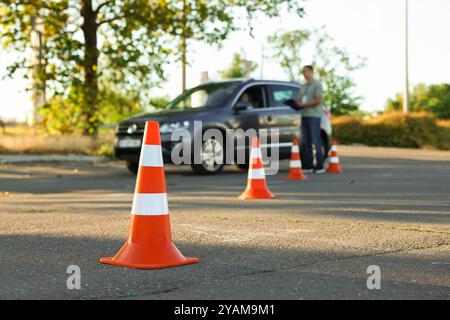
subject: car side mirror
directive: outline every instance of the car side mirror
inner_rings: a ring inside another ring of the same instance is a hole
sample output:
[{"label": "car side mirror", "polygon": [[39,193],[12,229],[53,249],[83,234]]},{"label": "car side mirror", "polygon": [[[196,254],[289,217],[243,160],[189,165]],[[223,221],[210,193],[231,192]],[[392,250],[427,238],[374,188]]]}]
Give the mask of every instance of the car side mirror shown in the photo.
[{"label": "car side mirror", "polygon": [[235,106],[234,110],[237,112],[249,109],[251,106],[250,102],[246,101],[238,101]]}]

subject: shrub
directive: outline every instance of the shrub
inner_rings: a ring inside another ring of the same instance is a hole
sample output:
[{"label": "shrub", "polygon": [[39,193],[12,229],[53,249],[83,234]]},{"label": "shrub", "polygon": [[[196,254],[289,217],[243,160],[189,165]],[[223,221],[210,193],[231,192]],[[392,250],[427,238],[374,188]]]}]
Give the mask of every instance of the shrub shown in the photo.
[{"label": "shrub", "polygon": [[418,113],[404,114],[400,112],[386,113],[378,117],[368,120],[364,128],[364,139],[368,145],[414,148],[435,147],[439,146],[439,129],[434,118],[431,114],[422,112]]},{"label": "shrub", "polygon": [[438,120],[438,122],[437,123],[441,132],[442,140],[442,148],[448,150],[450,150],[450,120]]},{"label": "shrub", "polygon": [[[39,111],[42,118],[41,126],[50,134],[79,134],[85,132],[86,124],[84,117],[82,99],[82,92],[80,87],[72,86],[67,96],[55,96],[50,99],[40,107]],[[138,113],[144,111],[135,95],[128,95],[122,92],[117,92],[110,88],[101,88],[98,97],[98,110],[96,114],[91,117],[91,120],[97,121],[101,124],[109,124],[118,122],[124,118]]]},{"label": "shrub", "polygon": [[74,102],[70,99],[61,97],[54,97],[40,107],[39,112],[43,119],[40,125],[47,130],[48,134],[64,134],[81,133],[83,128],[83,122],[81,118],[81,104]]},{"label": "shrub", "polygon": [[418,112],[407,114],[400,112],[389,112],[363,122],[359,118],[345,117],[339,117],[333,120],[333,128],[335,137],[339,143],[363,143],[372,146],[400,147],[409,148],[423,148],[450,149],[450,126],[446,128],[447,122],[440,125],[431,113],[423,112]]},{"label": "shrub", "polygon": [[450,129],[450,120],[438,120],[437,123],[439,126],[445,128]]},{"label": "shrub", "polygon": [[339,143],[343,144],[348,143],[359,143],[363,142],[363,124],[361,119],[357,117],[353,116],[339,116],[332,119],[333,129],[333,133],[334,139],[336,139]]}]

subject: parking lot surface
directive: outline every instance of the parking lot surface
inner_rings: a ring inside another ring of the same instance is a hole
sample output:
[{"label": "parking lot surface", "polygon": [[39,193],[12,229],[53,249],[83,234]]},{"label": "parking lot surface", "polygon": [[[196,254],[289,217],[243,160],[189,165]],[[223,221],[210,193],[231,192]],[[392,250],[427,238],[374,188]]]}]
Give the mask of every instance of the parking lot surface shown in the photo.
[{"label": "parking lot surface", "polygon": [[[244,201],[238,199],[246,184],[247,174],[233,167],[216,176],[196,176],[186,167],[166,167],[167,189],[174,242],[184,255],[201,258],[199,264],[159,270],[136,270],[99,264],[99,258],[115,255],[127,238],[135,179],[120,162],[83,164],[57,163],[10,165],[0,165],[0,299],[116,299],[420,299],[450,299],[450,152],[358,147],[339,147],[339,154],[344,173],[340,175],[309,175],[308,181],[284,181],[288,171],[288,161],[282,161],[279,175],[267,177],[268,186],[276,196],[276,200]],[[72,264],[81,268],[81,290],[68,290],[66,270]],[[381,290],[367,289],[367,268],[372,265],[379,266],[381,273]]]}]

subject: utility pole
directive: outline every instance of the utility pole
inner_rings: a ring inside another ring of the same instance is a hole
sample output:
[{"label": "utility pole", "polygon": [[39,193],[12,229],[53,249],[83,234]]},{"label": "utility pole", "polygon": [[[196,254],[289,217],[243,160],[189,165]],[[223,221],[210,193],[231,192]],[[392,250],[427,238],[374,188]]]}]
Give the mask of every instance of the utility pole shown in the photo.
[{"label": "utility pole", "polygon": [[39,121],[38,108],[46,101],[45,90],[46,92],[45,79],[43,79],[44,56],[43,52],[44,48],[44,25],[41,17],[37,16],[31,18],[31,39],[30,39],[32,48],[31,63],[32,67],[31,71],[32,91],[32,98],[33,109],[30,113],[28,121],[29,124],[35,127]]},{"label": "utility pole", "polygon": [[209,81],[209,76],[208,71],[201,71],[200,74],[200,84],[202,84],[208,81]]},{"label": "utility pole", "polygon": [[181,49],[182,55],[181,59],[182,65],[182,82],[181,87],[182,85],[182,91],[183,93],[186,89],[186,59],[186,40],[184,36],[183,36],[181,40]]},{"label": "utility pole", "polygon": [[404,113],[409,113],[410,109],[410,105],[409,84],[409,29],[409,15],[408,4],[409,6],[408,0],[405,0],[405,79],[404,88],[403,109]]},{"label": "utility pole", "polygon": [[[186,50],[187,52],[186,43],[186,38],[185,31],[183,30],[181,38],[181,44],[180,42],[181,52],[182,72],[182,91],[183,93],[186,89],[186,71],[187,59],[186,54],[187,56]],[[183,18],[182,16],[183,22],[183,27],[186,28],[187,20],[186,13],[187,15],[186,0],[183,0],[183,7],[182,12]]]},{"label": "utility pole", "polygon": [[264,53],[264,44],[262,44],[261,49],[261,58],[260,75],[260,79],[264,79],[264,62],[265,58]]}]

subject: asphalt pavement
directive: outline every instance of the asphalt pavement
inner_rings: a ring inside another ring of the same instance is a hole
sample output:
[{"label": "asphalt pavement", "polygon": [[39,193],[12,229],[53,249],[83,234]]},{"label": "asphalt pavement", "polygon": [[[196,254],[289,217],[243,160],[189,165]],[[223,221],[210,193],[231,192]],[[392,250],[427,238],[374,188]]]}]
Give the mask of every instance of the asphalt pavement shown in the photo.
[{"label": "asphalt pavement", "polygon": [[[186,167],[166,167],[166,174],[170,213],[174,242],[184,255],[201,258],[198,264],[159,270],[136,270],[100,264],[98,259],[116,254],[127,238],[135,179],[125,168],[123,162],[63,163],[28,163],[0,166],[0,299],[320,299],[450,299],[450,152],[358,147],[339,147],[339,154],[344,173],[340,175],[309,175],[308,181],[286,181],[288,161],[282,161],[279,175],[267,177],[270,190],[278,197],[274,200],[244,201],[238,199],[246,184],[246,173],[231,167],[218,176],[196,176]],[[81,271],[81,290],[68,290],[67,285],[67,268],[71,265],[79,266]],[[381,289],[368,290],[368,266],[378,266],[381,273]]]}]

